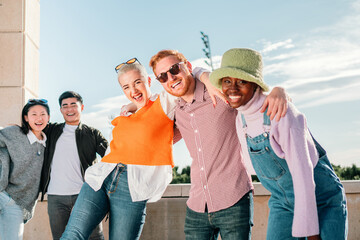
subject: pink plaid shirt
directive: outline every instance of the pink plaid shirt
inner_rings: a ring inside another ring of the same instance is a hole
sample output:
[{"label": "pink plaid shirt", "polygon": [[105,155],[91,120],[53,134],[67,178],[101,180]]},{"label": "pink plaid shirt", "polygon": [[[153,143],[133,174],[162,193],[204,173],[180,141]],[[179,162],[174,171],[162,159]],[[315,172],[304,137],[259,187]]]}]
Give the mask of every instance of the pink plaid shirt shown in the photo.
[{"label": "pink plaid shirt", "polygon": [[191,173],[191,186],[189,198],[187,202],[188,207],[194,211],[204,213],[206,205],[209,212],[215,212],[230,207],[240,200],[246,193],[253,189],[250,177],[246,171],[241,152],[240,146],[235,127],[235,121],[237,113],[237,109],[232,109],[219,99],[215,108],[207,91],[203,83],[196,79],[196,87],[193,101],[189,104],[180,98],[175,111],[175,122],[186,144],[192,158]]}]

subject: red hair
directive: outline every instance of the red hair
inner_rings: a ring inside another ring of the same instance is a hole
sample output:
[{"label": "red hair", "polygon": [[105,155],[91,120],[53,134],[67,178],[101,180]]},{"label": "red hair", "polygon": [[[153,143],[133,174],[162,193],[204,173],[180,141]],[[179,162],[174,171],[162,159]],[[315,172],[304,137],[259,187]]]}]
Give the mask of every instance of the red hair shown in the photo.
[{"label": "red hair", "polygon": [[173,56],[177,58],[180,61],[187,63],[187,60],[184,55],[176,50],[162,50],[157,53],[157,54],[152,57],[149,63],[149,66],[154,70],[155,69],[158,62],[164,58],[169,56]]}]

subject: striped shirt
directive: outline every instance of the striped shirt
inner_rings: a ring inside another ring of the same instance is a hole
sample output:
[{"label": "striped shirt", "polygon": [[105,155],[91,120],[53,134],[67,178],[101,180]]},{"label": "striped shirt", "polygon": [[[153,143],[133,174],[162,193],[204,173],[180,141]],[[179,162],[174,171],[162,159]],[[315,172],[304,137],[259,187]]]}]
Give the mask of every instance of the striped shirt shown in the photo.
[{"label": "striped shirt", "polygon": [[215,212],[230,207],[240,200],[243,196],[253,188],[250,176],[247,172],[242,157],[241,150],[235,127],[235,121],[237,114],[237,110],[230,107],[219,99],[215,108],[207,91],[203,83],[196,81],[193,101],[188,103],[179,98],[175,112],[175,122],[186,144],[192,158],[191,173],[191,188],[187,204],[190,209],[197,212],[205,212],[205,208],[207,207],[208,212]]}]

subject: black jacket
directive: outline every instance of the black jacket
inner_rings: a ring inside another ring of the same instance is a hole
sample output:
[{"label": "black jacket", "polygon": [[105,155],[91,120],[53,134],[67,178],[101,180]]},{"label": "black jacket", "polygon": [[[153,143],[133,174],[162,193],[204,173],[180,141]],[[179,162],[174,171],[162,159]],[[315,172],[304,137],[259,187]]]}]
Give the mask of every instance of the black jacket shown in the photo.
[{"label": "black jacket", "polygon": [[[77,148],[81,164],[82,176],[84,177],[85,170],[90,166],[96,161],[96,153],[103,157],[108,146],[108,143],[99,130],[88,126],[84,124],[80,123],[78,127],[75,132]],[[41,199],[42,201],[47,190],[50,179],[51,166],[56,144],[60,136],[63,132],[63,130],[65,123],[57,124],[59,123],[50,123],[44,131],[47,137],[46,146],[44,157],[44,160],[41,177],[40,188],[42,194]]]}]

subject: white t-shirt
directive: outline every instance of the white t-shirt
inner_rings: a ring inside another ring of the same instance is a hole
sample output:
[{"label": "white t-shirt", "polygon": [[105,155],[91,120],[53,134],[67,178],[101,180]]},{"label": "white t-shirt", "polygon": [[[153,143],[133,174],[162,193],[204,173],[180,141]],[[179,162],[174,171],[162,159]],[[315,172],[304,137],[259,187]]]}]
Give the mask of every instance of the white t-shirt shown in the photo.
[{"label": "white t-shirt", "polygon": [[77,148],[75,132],[78,126],[65,124],[63,132],[56,143],[55,150],[51,166],[50,180],[47,193],[49,195],[74,195],[79,194],[81,188],[83,184],[83,178],[81,172],[80,160]]}]

